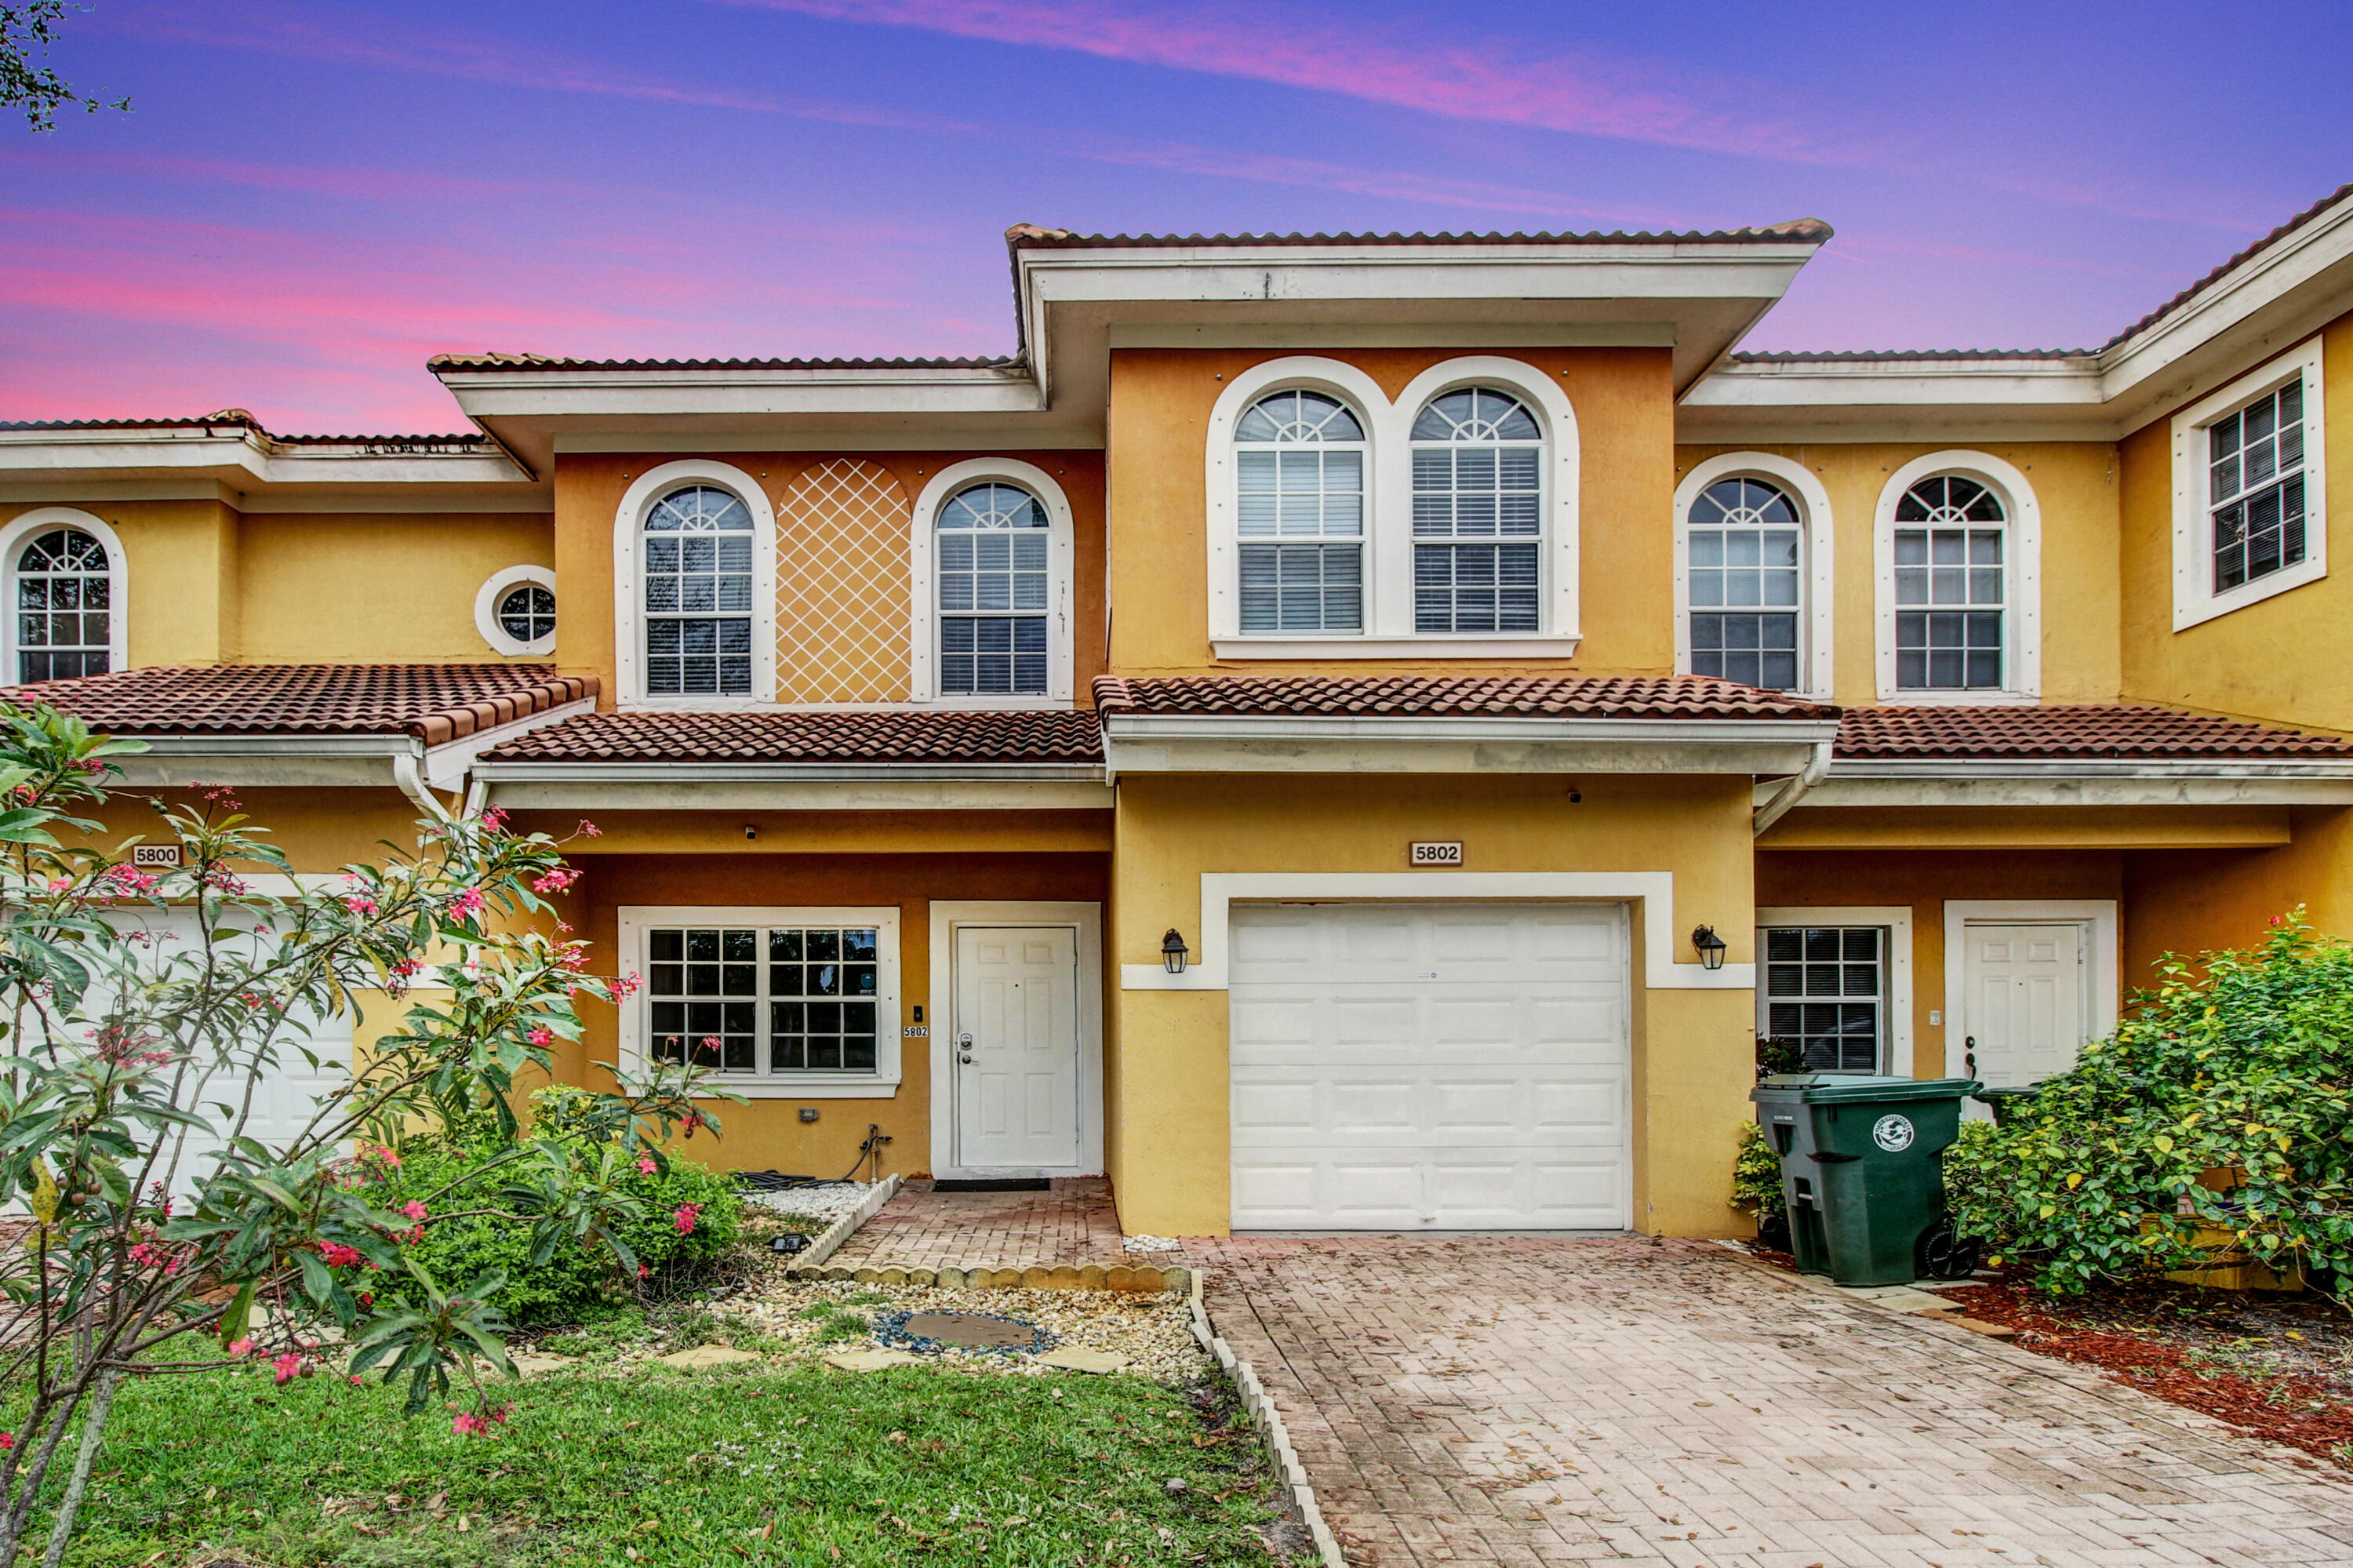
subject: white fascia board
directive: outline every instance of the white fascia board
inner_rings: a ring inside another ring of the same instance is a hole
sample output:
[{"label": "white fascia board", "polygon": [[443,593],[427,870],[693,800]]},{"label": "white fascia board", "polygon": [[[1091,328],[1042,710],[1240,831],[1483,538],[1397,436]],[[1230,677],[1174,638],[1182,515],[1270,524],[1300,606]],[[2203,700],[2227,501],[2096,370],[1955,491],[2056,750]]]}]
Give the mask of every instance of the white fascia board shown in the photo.
[{"label": "white fascia board", "polygon": [[1024,257],[1023,278],[1033,308],[1051,303],[1138,303],[1198,302],[1574,300],[1778,299],[1813,247],[1741,247],[1700,255],[1665,247],[1525,247],[1504,252],[1386,247],[1335,253],[1297,247],[1217,251],[1156,250],[1145,254],[1060,251]]},{"label": "white fascia board", "polygon": [[[2274,242],[2230,274],[2176,308],[2164,319],[2107,352],[2103,360],[2104,392],[2110,399],[2121,398],[2232,330],[2250,323],[2259,313],[2293,304],[2288,297],[2353,257],[2353,200],[2346,200]],[[2341,313],[2341,305],[2327,314]]]},{"label": "white fascia board", "polygon": [[601,371],[445,373],[442,378],[465,414],[476,419],[734,415],[993,415],[1038,413],[1043,406],[1036,379],[1027,369],[1007,369]]},{"label": "white fascia board", "polygon": [[634,782],[504,780],[487,783],[483,800],[512,810],[708,811],[1110,810],[1115,802],[1112,787],[1101,781],[1070,783],[977,780],[821,780]]},{"label": "white fascia board", "polygon": [[1836,722],[1332,717],[1122,715],[1105,720],[1105,741],[1111,773],[1177,772],[1692,773],[1750,776],[1801,771],[1818,745],[1835,736]]},{"label": "white fascia board", "polygon": [[250,432],[208,436],[199,431],[0,431],[0,475],[16,480],[87,483],[119,475],[132,483],[181,475],[195,485],[207,479],[239,488],[269,486],[314,487],[515,486],[533,483],[533,478],[501,450],[476,447],[439,449],[426,443],[395,441],[292,446],[264,441]]},{"label": "white fascia board", "polygon": [[394,764],[422,756],[423,744],[406,734],[381,736],[126,736],[142,742],[146,750],[114,759],[125,786],[146,788],[179,788],[202,783],[256,788],[398,788]]},{"label": "white fascia board", "polygon": [[682,763],[566,762],[550,761],[495,761],[480,764],[475,771],[486,782],[678,783],[702,782],[786,783],[817,781],[871,782],[900,781],[1103,783],[1106,773],[1100,764],[984,764],[969,763],[903,764]]}]

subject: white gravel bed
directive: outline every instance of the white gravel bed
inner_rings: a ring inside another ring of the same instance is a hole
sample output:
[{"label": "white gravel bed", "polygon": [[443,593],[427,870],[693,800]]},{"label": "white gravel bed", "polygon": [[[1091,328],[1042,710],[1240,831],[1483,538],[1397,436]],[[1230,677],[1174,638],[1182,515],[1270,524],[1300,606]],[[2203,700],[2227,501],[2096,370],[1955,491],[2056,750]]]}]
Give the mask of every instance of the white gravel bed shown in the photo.
[{"label": "white gravel bed", "polygon": [[872,1189],[872,1184],[841,1181],[776,1192],[746,1192],[745,1201],[778,1213],[804,1216],[828,1224],[853,1210]]},{"label": "white gravel bed", "polygon": [[[828,1281],[781,1282],[712,1304],[721,1322],[712,1340],[774,1357],[801,1359],[877,1348],[871,1332],[825,1340],[826,1330],[850,1316],[869,1322],[893,1311],[974,1312],[1016,1319],[1046,1329],[1065,1347],[1103,1351],[1129,1358],[1124,1372],[1182,1385],[1203,1376],[1214,1364],[1194,1339],[1184,1295],[1011,1289],[975,1291]],[[1023,1352],[987,1352],[951,1347],[925,1359],[959,1370],[1006,1375],[1033,1375],[1058,1372]],[[659,1345],[621,1360],[641,1361],[662,1350]]]}]

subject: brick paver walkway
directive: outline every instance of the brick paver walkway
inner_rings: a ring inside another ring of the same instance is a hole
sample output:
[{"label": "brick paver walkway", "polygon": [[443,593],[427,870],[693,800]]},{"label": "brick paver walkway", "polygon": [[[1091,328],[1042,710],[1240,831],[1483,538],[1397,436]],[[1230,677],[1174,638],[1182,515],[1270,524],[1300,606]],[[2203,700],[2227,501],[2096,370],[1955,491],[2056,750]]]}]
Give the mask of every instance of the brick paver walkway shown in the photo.
[{"label": "brick paver walkway", "polygon": [[828,1261],[844,1266],[943,1267],[1113,1265],[1140,1262],[1176,1264],[1186,1260],[1175,1255],[1130,1255],[1123,1252],[1121,1229],[1106,1181],[1096,1179],[1055,1180],[1051,1192],[934,1192],[928,1181],[911,1181]]},{"label": "brick paver walkway", "polygon": [[[1579,1238],[1356,1237],[1199,1239],[1150,1260],[1208,1266],[1212,1318],[1273,1395],[1352,1568],[1629,1563],[1662,1568],[2139,1568],[2353,1565],[2353,1486],[2336,1470],[2074,1367],[1937,1324],[1802,1288],[1704,1243]],[[902,1194],[838,1255],[846,1261],[914,1266],[1120,1261],[1117,1224],[1101,1183],[1060,1183],[1052,1194]]]}]

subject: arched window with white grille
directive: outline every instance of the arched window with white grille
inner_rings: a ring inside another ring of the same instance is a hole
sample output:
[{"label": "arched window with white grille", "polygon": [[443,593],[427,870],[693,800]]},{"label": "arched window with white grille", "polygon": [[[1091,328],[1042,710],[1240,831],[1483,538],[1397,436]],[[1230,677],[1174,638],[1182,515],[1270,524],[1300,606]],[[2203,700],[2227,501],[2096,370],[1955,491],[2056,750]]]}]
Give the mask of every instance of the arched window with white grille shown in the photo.
[{"label": "arched window with white grille", "polygon": [[1541,627],[1545,442],[1536,418],[1518,398],[1497,389],[1467,387],[1435,397],[1419,412],[1411,428],[1414,630],[1418,632],[1536,632]]},{"label": "arched window with white grille", "polygon": [[649,510],[643,524],[642,577],[645,692],[649,696],[749,695],[754,690],[754,521],[741,497],[712,484],[689,484],[670,491]]},{"label": "arched window with white grille", "polygon": [[1054,599],[1049,514],[1039,498],[1011,482],[990,481],[963,488],[942,507],[938,517],[934,571],[937,599],[937,673],[940,695],[1045,695],[1050,690],[1050,613]]},{"label": "arched window with white grille", "polygon": [[121,667],[124,629],[121,621],[120,547],[101,524],[62,508],[21,516],[6,532],[5,543],[8,598],[11,605],[12,681],[18,683],[102,674]]},{"label": "arched window with white grille", "polygon": [[1691,673],[1773,690],[1799,690],[1804,680],[1805,604],[1804,521],[1794,497],[1764,478],[1740,474],[1712,482],[1693,501],[1686,514],[1684,538]]},{"label": "arched window with white grille", "polygon": [[2007,514],[2000,496],[1983,482],[1949,472],[1921,480],[1906,489],[1894,510],[1894,554],[1896,686],[1903,691],[2000,691],[2007,688],[2009,582]]},{"label": "arched window with white grille", "polygon": [[1362,421],[1345,404],[1320,391],[1293,388],[1263,397],[1245,412],[1235,429],[1236,521],[1240,627],[1242,633],[1356,633],[1364,630],[1366,441]]}]

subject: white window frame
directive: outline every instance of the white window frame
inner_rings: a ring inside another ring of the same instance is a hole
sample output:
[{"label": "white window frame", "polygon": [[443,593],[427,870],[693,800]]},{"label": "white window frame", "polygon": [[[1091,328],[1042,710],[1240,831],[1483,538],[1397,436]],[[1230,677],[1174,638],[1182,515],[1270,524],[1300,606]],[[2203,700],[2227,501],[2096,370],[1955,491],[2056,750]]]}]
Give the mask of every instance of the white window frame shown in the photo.
[{"label": "white window frame", "polygon": [[[897,906],[625,906],[617,910],[617,939],[624,972],[649,975],[648,935],[654,929],[681,927],[871,927],[877,930],[877,1064],[873,1073],[817,1073],[712,1072],[712,1079],[749,1098],[843,1099],[893,1098],[902,1081],[902,996],[901,912]],[[626,1071],[650,1070],[648,990],[641,990],[619,1007],[619,1060]],[[764,1057],[769,1039],[769,1020],[762,1017],[756,1029]]]},{"label": "white window frame", "polygon": [[[2322,343],[2316,336],[2224,387],[2173,417],[2171,426],[2173,498],[2173,630],[2178,632],[2327,577],[2327,532]],[[2223,592],[2213,591],[2211,507],[2209,503],[2208,429],[2239,409],[2300,378],[2303,386],[2305,455],[2306,560]]]},{"label": "white window frame", "polygon": [[1689,514],[1696,500],[1711,486],[1728,478],[1753,477],[1772,482],[1797,502],[1806,556],[1801,576],[1807,599],[1799,614],[1804,641],[1799,652],[1800,686],[1791,694],[1824,703],[1832,700],[1834,680],[1833,609],[1834,605],[1833,525],[1830,497],[1819,476],[1794,459],[1766,452],[1740,451],[1721,454],[1694,464],[1674,493],[1674,568],[1676,670],[1688,674],[1693,669],[1688,554]]},{"label": "white window frame", "polygon": [[[773,705],[776,689],[777,529],[773,502],[753,476],[730,464],[703,458],[661,463],[636,479],[627,489],[616,514],[614,527],[615,618],[619,707],[733,712]],[[747,694],[648,694],[645,688],[644,614],[641,563],[644,522],[654,506],[671,492],[696,483],[724,489],[743,503],[753,518],[753,689]]]},{"label": "white window frame", "polygon": [[[918,497],[910,521],[910,652],[909,699],[912,704],[957,709],[1032,709],[1073,706],[1075,684],[1074,630],[1075,533],[1073,514],[1065,492],[1053,478],[1033,464],[1012,458],[983,457],[953,463],[930,478]],[[936,603],[936,539],[938,514],[959,492],[992,481],[1018,486],[1036,497],[1044,505],[1049,520],[1050,609],[1048,614],[1048,691],[1044,694],[943,694],[939,689],[937,642],[940,618]]]},{"label": "white window frame", "polygon": [[[2026,705],[2041,701],[2041,524],[2039,503],[2026,476],[2010,462],[1979,450],[1957,449],[1927,453],[1897,468],[1883,484],[1877,503],[1873,533],[1875,599],[1874,643],[1876,686],[1880,704],[1920,706]],[[1894,514],[1903,497],[1918,482],[1949,473],[1986,485],[2002,503],[2005,515],[2005,685],[2000,690],[1943,690],[1897,687],[1895,581],[1894,555]]]},{"label": "white window frame", "polygon": [[[528,641],[519,641],[506,632],[499,621],[498,607],[504,597],[517,586],[533,585],[545,588],[553,596],[557,591],[554,568],[533,564],[508,567],[488,577],[478,593],[475,604],[475,619],[479,632],[492,650],[508,657],[541,657],[554,652],[556,633],[552,630],[547,636]],[[556,599],[559,622],[562,612],[561,596]]]},{"label": "white window frame", "polygon": [[1878,927],[1885,930],[1885,978],[1883,1001],[1886,1075],[1900,1077],[1915,1076],[1913,911],[1910,906],[1761,906],[1756,911],[1757,1026],[1760,1034],[1767,1030],[1767,972],[1763,932],[1771,927]]},{"label": "white window frame", "polygon": [[20,667],[16,620],[17,556],[29,539],[57,528],[77,528],[97,539],[107,553],[110,577],[109,664],[111,673],[129,668],[127,648],[128,611],[127,553],[111,524],[80,509],[62,506],[41,506],[25,512],[0,527],[0,595],[5,595],[6,668],[0,672],[0,687],[16,687]]},{"label": "white window frame", "polygon": [[[1369,375],[1351,364],[1322,356],[1291,355],[1262,362],[1231,376],[1208,419],[1205,463],[1209,631],[1216,657],[1237,660],[1293,660],[1428,658],[1554,659],[1573,656],[1579,641],[1579,440],[1575,411],[1556,378],[1518,359],[1494,355],[1461,355],[1428,367],[1391,399]],[[1412,421],[1431,398],[1474,385],[1517,397],[1538,420],[1545,443],[1542,549],[1544,582],[1540,630],[1534,634],[1418,632],[1414,630],[1411,439]],[[1296,388],[1336,397],[1363,422],[1366,437],[1364,627],[1361,632],[1244,636],[1240,630],[1236,428],[1246,410],[1269,394]]]}]

